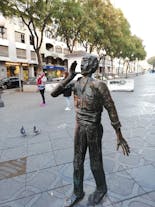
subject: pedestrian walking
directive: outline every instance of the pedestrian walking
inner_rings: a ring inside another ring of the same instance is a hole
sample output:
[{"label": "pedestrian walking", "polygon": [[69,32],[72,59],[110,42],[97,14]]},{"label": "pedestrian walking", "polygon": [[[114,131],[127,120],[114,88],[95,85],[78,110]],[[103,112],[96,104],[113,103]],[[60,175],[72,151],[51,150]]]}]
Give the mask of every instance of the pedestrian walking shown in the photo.
[{"label": "pedestrian walking", "polygon": [[[83,189],[84,169],[84,162],[87,149],[89,149],[90,163],[91,170],[95,180],[96,188],[94,192],[89,196],[88,200],[88,204],[93,206],[99,203],[104,196],[107,192],[107,186],[103,167],[102,156],[102,142],[103,128],[101,122],[101,118],[103,107],[108,111],[109,117],[111,121],[111,124],[114,129],[116,133],[117,141],[117,151],[121,147],[123,151],[124,155],[129,155],[130,151],[127,141],[124,138],[121,131],[121,126],[114,102],[106,85],[103,81],[97,80],[92,78],[92,74],[96,71],[99,63],[97,57],[92,55],[87,55],[83,57],[81,64],[81,74],[84,76],[80,78],[73,84],[72,88],[74,95],[74,103],[76,110],[76,122],[74,142],[74,159],[73,166],[74,164],[73,180],[74,186],[72,195],[66,199],[65,207],[69,207],[73,206],[83,198],[85,194]],[[71,66],[69,76],[58,84],[51,94],[53,97],[57,97],[58,95],[62,94],[65,88],[76,75],[75,70],[77,64],[75,60]]]},{"label": "pedestrian walking", "polygon": [[[70,98],[71,100],[72,89],[71,85],[67,85],[69,86],[66,86],[65,91],[64,89],[63,96],[65,97],[66,101],[66,106],[65,110],[67,111],[71,110],[71,102]],[[65,80],[68,76],[69,74],[66,70],[64,73],[64,78]]]},{"label": "pedestrian walking", "polygon": [[45,101],[45,86],[47,79],[44,72],[42,70],[40,73],[39,71],[37,77],[36,81],[38,88],[39,91],[41,95],[42,100],[42,104],[41,102],[40,106],[45,106],[46,102]]}]

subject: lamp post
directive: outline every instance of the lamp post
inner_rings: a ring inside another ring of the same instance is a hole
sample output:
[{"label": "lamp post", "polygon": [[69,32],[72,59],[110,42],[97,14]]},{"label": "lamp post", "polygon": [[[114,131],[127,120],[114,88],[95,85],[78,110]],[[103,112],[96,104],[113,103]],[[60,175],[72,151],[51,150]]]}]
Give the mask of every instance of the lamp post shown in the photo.
[{"label": "lamp post", "polygon": [[[3,40],[3,36],[5,33],[5,19],[1,14],[0,19],[0,33]],[[3,92],[1,88],[0,89],[0,107],[4,107],[4,103],[1,98],[1,96]]]}]

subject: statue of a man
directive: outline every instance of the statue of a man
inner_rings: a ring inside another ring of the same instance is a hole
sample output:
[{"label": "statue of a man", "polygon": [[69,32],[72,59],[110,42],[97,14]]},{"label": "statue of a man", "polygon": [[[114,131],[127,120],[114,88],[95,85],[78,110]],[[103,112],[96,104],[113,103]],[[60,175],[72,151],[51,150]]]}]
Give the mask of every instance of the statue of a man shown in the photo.
[{"label": "statue of a man", "polygon": [[[109,91],[105,83],[102,81],[92,78],[92,74],[96,71],[99,63],[97,57],[93,55],[87,55],[82,58],[81,64],[81,74],[84,75],[72,84],[72,88],[74,95],[74,102],[76,113],[76,124],[74,142],[74,171],[73,175],[74,187],[72,195],[67,199],[66,207],[71,207],[79,201],[84,197],[83,185],[84,171],[84,162],[87,149],[89,149],[90,163],[91,170],[93,174],[96,184],[96,190],[89,196],[88,200],[88,204],[93,205],[98,204],[107,192],[107,188],[103,166],[102,157],[102,142],[103,128],[101,122],[101,118],[103,107],[108,111],[109,117],[112,125],[116,133],[117,139],[117,150],[121,145],[124,155],[129,155],[130,151],[129,147],[126,141],[123,137],[121,131],[121,126],[115,106]],[[75,69],[77,64],[75,60],[70,67],[69,76],[64,80],[62,80],[52,92],[51,94],[54,98],[63,93],[70,83],[70,81],[76,76]]]}]

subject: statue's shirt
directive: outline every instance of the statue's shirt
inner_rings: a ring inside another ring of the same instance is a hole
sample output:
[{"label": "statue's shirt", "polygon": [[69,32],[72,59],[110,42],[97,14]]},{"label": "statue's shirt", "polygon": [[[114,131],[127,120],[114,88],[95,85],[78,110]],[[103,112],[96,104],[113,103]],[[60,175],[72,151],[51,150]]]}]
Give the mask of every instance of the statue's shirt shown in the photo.
[{"label": "statue's shirt", "polygon": [[81,124],[85,124],[100,123],[101,119],[101,114],[103,110],[103,105],[102,96],[99,92],[99,91],[95,86],[92,78],[88,77],[86,78],[82,78],[75,83],[74,88],[74,103],[77,115],[76,116],[77,121],[81,123]]}]

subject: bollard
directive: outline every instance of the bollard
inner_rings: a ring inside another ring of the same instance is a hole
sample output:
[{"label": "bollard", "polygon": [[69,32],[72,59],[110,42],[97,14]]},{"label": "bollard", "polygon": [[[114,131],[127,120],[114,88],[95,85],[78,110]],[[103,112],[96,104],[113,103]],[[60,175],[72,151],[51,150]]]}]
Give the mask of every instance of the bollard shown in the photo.
[{"label": "bollard", "polygon": [[0,89],[0,107],[4,107],[4,103],[1,98],[2,92],[3,94],[2,89]]}]

